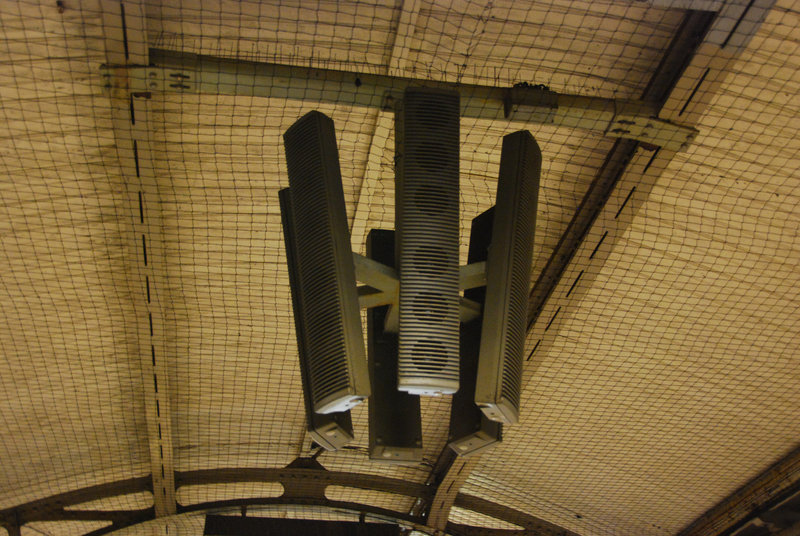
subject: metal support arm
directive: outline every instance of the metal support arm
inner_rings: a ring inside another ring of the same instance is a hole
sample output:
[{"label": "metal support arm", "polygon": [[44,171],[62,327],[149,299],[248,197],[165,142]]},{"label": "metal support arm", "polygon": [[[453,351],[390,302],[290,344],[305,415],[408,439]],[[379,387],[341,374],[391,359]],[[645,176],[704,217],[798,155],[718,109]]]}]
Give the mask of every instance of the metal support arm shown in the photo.
[{"label": "metal support arm", "polygon": [[108,65],[102,67],[106,87],[113,93],[120,90],[143,94],[170,92],[250,96],[336,103],[346,102],[350,106],[393,110],[406,86],[423,84],[461,92],[462,117],[492,120],[509,120],[520,128],[535,123],[599,131],[610,137],[631,139],[677,151],[687,148],[698,131],[694,128],[675,124],[657,118],[658,108],[644,101],[558,94],[543,86],[519,85],[510,88],[421,80],[380,74],[360,73],[329,69],[227,59],[151,48],[150,59],[153,66],[130,66]]},{"label": "metal support arm", "polygon": [[[399,301],[399,279],[396,270],[357,253],[353,253],[353,258],[357,280],[367,286],[359,287],[359,304],[361,308],[369,308],[388,305],[395,309]],[[486,262],[480,262],[461,266],[459,272],[459,282],[461,291],[486,284]],[[460,301],[460,318],[461,322],[467,322],[478,317],[482,311],[480,305],[473,301],[462,297]],[[390,312],[386,326],[387,331],[397,332],[396,317]]]}]

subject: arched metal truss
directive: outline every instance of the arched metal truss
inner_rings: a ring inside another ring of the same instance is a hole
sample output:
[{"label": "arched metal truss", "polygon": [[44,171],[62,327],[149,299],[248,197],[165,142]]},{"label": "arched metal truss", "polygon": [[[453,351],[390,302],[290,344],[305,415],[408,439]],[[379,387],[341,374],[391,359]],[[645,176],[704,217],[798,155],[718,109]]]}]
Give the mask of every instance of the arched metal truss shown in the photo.
[{"label": "arched metal truss", "polygon": [[[326,498],[325,491],[328,486],[341,486],[401,495],[429,502],[433,500],[436,490],[434,486],[379,476],[327,470],[312,458],[299,458],[284,468],[242,468],[201,470],[175,473],[176,489],[185,486],[239,483],[280,483],[283,487],[283,495],[271,498],[255,498],[213,501],[190,505],[177,505],[177,513],[230,510],[239,509],[245,514],[247,507],[279,505],[321,506],[361,513],[392,520],[428,534],[443,534],[427,524],[427,514],[410,514],[353,502],[333,501]],[[100,536],[136,524],[155,519],[155,509],[116,510],[76,509],[77,505],[111,497],[152,491],[152,478],[146,476],[89,487],[52,496],[0,511],[0,525],[7,529],[9,536],[19,536],[25,524],[42,521],[107,521],[109,526],[90,532],[86,536]],[[526,534],[535,534],[545,536],[576,536],[571,531],[524,513],[474,496],[458,493],[454,503],[458,507],[523,527],[519,530],[495,529],[448,523],[445,532],[455,536],[520,536]]]}]

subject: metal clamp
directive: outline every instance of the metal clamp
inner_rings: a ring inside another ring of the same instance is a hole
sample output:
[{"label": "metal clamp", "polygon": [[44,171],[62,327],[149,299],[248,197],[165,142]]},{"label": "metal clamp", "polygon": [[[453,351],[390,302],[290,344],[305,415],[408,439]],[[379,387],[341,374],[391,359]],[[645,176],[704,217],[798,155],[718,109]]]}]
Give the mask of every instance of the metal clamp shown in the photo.
[{"label": "metal clamp", "polygon": [[698,133],[697,129],[676,124],[656,118],[632,115],[617,115],[612,120],[605,132],[607,136],[632,139],[669,150],[680,151],[687,148]]}]

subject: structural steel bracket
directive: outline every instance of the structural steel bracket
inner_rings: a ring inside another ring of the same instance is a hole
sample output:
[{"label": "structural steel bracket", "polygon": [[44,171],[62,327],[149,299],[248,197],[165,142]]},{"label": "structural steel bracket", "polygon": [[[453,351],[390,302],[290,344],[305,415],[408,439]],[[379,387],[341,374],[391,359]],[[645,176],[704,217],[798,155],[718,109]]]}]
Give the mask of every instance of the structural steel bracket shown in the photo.
[{"label": "structural steel bracket", "polygon": [[[398,332],[398,323],[397,306],[399,302],[399,277],[395,269],[380,263],[360,254],[353,253],[353,257],[356,279],[367,286],[358,287],[359,302],[360,308],[369,308],[386,305],[391,307],[386,322],[386,330],[393,333]],[[486,279],[486,262],[481,262],[460,266],[459,272],[459,289],[463,290],[485,285]],[[460,302],[460,322],[468,322],[481,315],[481,306],[474,301],[461,297]]]},{"label": "structural steel bracket", "polygon": [[462,116],[493,120],[504,119],[523,124],[543,124],[598,131],[610,137],[631,139],[656,147],[677,151],[686,150],[698,132],[694,128],[676,124],[657,118],[658,108],[640,100],[600,98],[556,93],[543,86],[523,84],[508,88],[416,80],[385,75],[363,74],[327,69],[230,60],[170,51],[152,50],[151,57],[158,65],[101,65],[105,88],[114,94],[127,91],[142,96],[149,96],[155,93],[192,93],[263,96],[324,102],[342,102],[342,95],[352,94],[352,99],[348,103],[355,107],[366,107],[391,110],[400,99],[402,89],[414,83],[460,91],[462,101]]}]

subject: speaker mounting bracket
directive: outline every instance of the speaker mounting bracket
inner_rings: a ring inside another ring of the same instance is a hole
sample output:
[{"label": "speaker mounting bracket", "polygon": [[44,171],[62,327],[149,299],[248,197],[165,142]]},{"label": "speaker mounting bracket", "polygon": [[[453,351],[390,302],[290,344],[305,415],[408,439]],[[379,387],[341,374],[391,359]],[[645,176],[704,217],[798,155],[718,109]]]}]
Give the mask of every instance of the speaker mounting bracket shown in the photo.
[{"label": "speaker mounting bracket", "polygon": [[[386,331],[397,332],[398,328],[397,315],[397,306],[399,302],[399,278],[395,269],[360,254],[353,253],[353,260],[355,268],[356,280],[363,284],[358,289],[358,296],[360,308],[365,309],[381,306],[390,306],[390,311],[386,320]],[[486,261],[459,266],[459,286],[461,290],[479,287],[486,284]],[[460,303],[460,322],[468,322],[478,317],[481,312],[481,307],[478,303],[461,296]]]}]

